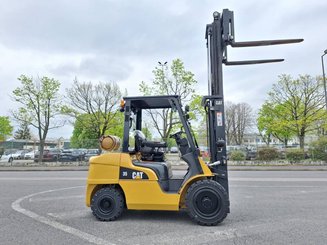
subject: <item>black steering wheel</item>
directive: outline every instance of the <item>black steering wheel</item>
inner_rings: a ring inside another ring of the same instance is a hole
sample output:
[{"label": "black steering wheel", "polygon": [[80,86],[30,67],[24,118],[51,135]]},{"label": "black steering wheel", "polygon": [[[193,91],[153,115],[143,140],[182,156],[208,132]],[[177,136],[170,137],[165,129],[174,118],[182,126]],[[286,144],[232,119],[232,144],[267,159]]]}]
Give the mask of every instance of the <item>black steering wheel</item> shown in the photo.
[{"label": "black steering wheel", "polygon": [[169,136],[170,138],[179,139],[181,138],[181,134],[184,133],[182,130],[179,131],[175,133],[169,135],[171,136]]}]

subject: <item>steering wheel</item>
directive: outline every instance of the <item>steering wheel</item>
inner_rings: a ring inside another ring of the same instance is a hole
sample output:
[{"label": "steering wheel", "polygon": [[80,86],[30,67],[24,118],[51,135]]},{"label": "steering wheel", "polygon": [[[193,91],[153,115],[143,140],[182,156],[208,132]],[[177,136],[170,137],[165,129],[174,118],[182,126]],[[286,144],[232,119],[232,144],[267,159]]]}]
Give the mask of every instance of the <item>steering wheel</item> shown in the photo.
[{"label": "steering wheel", "polygon": [[182,133],[184,133],[182,130],[175,133],[169,135],[171,136],[169,136],[170,138],[179,139]]}]

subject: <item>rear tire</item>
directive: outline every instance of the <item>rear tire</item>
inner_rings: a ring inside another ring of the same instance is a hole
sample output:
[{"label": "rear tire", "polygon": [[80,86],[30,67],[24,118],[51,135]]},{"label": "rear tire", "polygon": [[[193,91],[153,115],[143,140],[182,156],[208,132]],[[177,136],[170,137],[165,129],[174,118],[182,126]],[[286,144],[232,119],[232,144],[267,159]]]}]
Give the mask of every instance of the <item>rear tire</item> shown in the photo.
[{"label": "rear tire", "polygon": [[191,219],[200,225],[210,226],[215,225],[223,221],[226,217],[229,210],[229,204],[228,195],[225,189],[217,182],[213,180],[200,180],[193,183],[189,188],[186,195],[185,202],[187,208],[187,212]]},{"label": "rear tire", "polygon": [[93,213],[94,216],[98,219],[102,221],[113,221],[120,217],[124,209],[125,204],[124,197],[120,190],[117,189],[113,187],[104,187],[106,188],[99,189],[93,196],[91,200],[91,209]]}]

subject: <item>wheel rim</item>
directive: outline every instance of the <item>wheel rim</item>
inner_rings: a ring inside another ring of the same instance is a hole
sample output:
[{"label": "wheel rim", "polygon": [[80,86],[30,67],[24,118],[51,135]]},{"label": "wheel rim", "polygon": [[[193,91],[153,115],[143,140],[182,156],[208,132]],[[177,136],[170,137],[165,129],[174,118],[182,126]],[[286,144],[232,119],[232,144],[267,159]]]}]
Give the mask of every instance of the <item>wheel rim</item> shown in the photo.
[{"label": "wheel rim", "polygon": [[198,215],[204,217],[210,217],[214,216],[219,213],[219,212],[221,208],[221,199],[219,195],[213,190],[207,189],[203,190],[202,188],[195,193],[193,201],[193,204]]},{"label": "wheel rim", "polygon": [[99,201],[99,206],[98,204],[100,212],[104,214],[108,214],[112,213],[115,208],[115,203],[113,199],[109,197],[105,197],[100,200]]}]

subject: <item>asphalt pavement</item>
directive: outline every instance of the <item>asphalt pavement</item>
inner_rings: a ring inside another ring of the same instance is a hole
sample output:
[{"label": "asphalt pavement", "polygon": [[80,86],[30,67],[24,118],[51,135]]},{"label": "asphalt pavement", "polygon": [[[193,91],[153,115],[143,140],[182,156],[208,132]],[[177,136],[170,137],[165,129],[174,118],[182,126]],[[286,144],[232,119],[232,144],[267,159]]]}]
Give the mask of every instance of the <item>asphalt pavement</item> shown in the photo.
[{"label": "asphalt pavement", "polygon": [[[11,172],[1,171],[0,176],[0,228],[1,244],[252,244],[326,244],[327,238],[327,171],[229,171],[231,212],[222,224],[214,227],[204,227],[193,224],[185,212],[139,211],[125,211],[120,219],[114,222],[101,222],[96,220],[89,209],[84,205],[86,176],[87,171],[35,171]],[[173,174],[184,174],[180,169]]]}]

